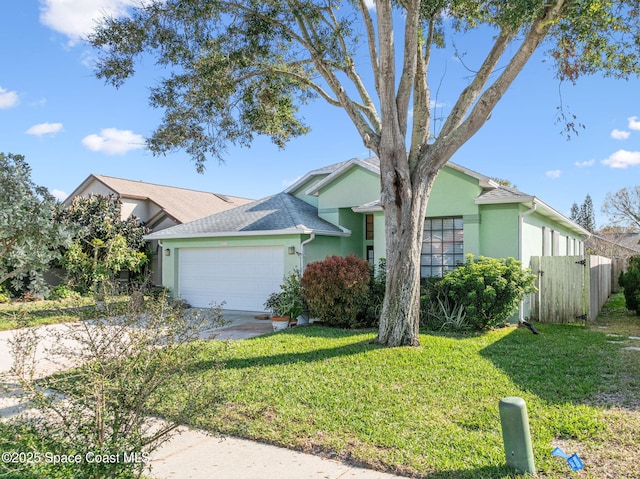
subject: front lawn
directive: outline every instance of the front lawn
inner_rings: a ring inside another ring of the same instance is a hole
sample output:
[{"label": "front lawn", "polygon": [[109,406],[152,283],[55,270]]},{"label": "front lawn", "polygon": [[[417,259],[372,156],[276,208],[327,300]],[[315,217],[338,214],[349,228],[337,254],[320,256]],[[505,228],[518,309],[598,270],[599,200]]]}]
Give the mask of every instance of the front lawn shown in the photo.
[{"label": "front lawn", "polygon": [[[505,396],[521,396],[527,403],[539,478],[573,477],[565,460],[550,455],[556,445],[570,454],[578,452],[587,466],[579,475],[585,478],[640,478],[640,415],[638,408],[640,393],[640,351],[631,356],[605,333],[581,326],[539,325],[540,335],[534,335],[525,329],[507,328],[480,335],[422,334],[420,348],[383,348],[372,343],[374,331],[348,331],[316,326],[296,328],[282,333],[231,343],[220,390],[227,391],[227,403],[218,410],[204,411],[190,423],[194,426],[348,460],[369,467],[419,477],[440,478],[514,478],[503,468],[504,456],[497,402]],[[207,355],[195,359],[193,375],[208,368]]]},{"label": "front lawn", "polygon": [[[528,406],[536,464],[541,479],[587,478],[639,478],[640,469],[640,351],[624,348],[640,346],[640,328],[640,318],[630,315],[616,295],[593,325],[536,325],[541,334],[536,336],[526,329],[506,328],[483,334],[421,334],[421,348],[384,348],[372,343],[376,332],[343,330],[317,326],[300,327],[262,337],[228,343],[223,353],[226,367],[219,373],[219,382],[205,384],[225,397],[218,409],[204,410],[189,421],[192,426],[346,460],[359,465],[409,476],[433,479],[519,478],[506,469],[497,402],[505,396],[523,396]],[[212,365],[213,351],[223,344],[209,341],[206,352],[193,359],[191,373],[201,382]],[[587,467],[578,473],[571,472],[565,460],[550,455],[556,445],[570,454],[578,453]],[[180,400],[175,391],[165,397],[161,413],[170,414]]]},{"label": "front lawn", "polygon": [[26,320],[30,326],[64,323],[65,322],[76,321],[85,317],[89,312],[94,310],[93,306],[96,302],[90,297],[80,297],[60,300],[52,300],[28,302],[22,302],[0,303],[0,331],[15,329],[21,325]]}]

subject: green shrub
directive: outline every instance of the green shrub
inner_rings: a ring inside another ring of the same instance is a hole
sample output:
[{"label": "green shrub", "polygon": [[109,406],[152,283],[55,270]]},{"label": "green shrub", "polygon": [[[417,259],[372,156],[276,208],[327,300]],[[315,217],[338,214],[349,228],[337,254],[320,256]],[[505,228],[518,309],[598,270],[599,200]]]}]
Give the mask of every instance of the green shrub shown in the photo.
[{"label": "green shrub", "polygon": [[4,287],[4,286],[0,284],[0,303],[7,303],[11,301],[11,297],[9,293]]},{"label": "green shrub", "polygon": [[370,264],[370,272],[369,289],[368,293],[364,299],[364,303],[358,316],[358,326],[363,327],[374,327],[378,325],[383,304],[386,288],[386,258],[381,258],[376,266]]},{"label": "green shrub", "polygon": [[640,315],[640,256],[635,256],[630,258],[627,270],[622,272],[619,277],[619,283],[624,289],[624,295],[627,309],[633,311],[638,315]]},{"label": "green shrub", "polygon": [[513,258],[497,259],[468,255],[464,265],[450,272],[443,277],[440,284],[443,293],[449,301],[448,309],[456,316],[460,316],[462,307],[468,324],[474,329],[482,330],[503,325],[517,309],[520,302],[524,295],[535,291],[534,283],[536,278],[528,269],[523,269],[520,261]]},{"label": "green shrub", "polygon": [[448,295],[441,278],[432,278],[422,287],[421,294],[421,303],[420,322],[421,326],[434,331],[466,331],[473,328],[467,316],[466,311],[463,304],[458,303]]},{"label": "green shrub", "polygon": [[369,291],[370,270],[368,262],[353,255],[346,257],[334,256],[328,257],[324,260],[310,263],[305,270],[301,281],[303,290],[303,295],[309,306],[311,314],[330,325],[354,327],[357,323],[358,315],[362,313],[362,309]]},{"label": "green shrub", "polygon": [[59,285],[52,289],[46,299],[51,300],[57,300],[70,298],[75,297],[79,297],[80,295],[79,293],[71,289],[65,285]]},{"label": "green shrub", "polygon": [[299,316],[308,308],[302,293],[302,288],[300,270],[297,268],[290,273],[284,276],[283,281],[280,287],[280,291],[272,293],[264,304],[267,309],[271,310],[273,314],[281,317],[288,316],[292,319],[296,319]]}]

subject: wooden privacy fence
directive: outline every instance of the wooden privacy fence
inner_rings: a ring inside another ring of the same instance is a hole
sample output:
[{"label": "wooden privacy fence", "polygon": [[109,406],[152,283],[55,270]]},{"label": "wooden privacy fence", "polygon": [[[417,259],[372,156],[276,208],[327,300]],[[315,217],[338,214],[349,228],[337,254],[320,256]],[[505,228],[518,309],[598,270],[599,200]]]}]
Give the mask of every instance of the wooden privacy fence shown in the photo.
[{"label": "wooden privacy fence", "polygon": [[586,256],[544,256],[531,258],[531,271],[538,276],[537,286],[539,291],[533,295],[531,317],[537,321],[549,323],[568,323],[595,319],[611,292],[612,272],[611,259],[587,254]]}]

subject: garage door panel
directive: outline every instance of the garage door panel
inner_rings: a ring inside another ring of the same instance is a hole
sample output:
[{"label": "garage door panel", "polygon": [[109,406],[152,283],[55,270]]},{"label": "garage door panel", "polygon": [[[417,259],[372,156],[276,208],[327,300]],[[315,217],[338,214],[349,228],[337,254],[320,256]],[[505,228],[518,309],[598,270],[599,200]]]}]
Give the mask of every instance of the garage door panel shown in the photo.
[{"label": "garage door panel", "polygon": [[279,289],[284,271],[284,246],[264,247],[203,248],[181,249],[179,253],[179,295],[190,304],[197,307],[207,307],[213,302],[220,303],[225,300],[225,309],[264,311],[264,304],[269,294]]}]

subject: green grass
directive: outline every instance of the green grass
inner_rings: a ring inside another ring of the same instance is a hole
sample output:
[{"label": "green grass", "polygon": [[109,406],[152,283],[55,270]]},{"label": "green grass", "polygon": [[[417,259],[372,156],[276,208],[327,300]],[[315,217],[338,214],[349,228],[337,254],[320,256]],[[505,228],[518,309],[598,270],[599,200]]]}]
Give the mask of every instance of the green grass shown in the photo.
[{"label": "green grass", "polygon": [[[640,416],[622,411],[612,415],[606,398],[616,397],[623,382],[632,401],[640,398],[640,384],[623,379],[619,369],[623,363],[619,344],[610,342],[605,333],[580,326],[539,325],[540,335],[534,335],[525,329],[506,328],[481,335],[421,335],[421,348],[383,348],[372,343],[374,331],[346,331],[317,326],[298,328],[277,334],[232,343],[220,387],[228,392],[226,404],[220,409],[202,412],[191,424],[221,433],[246,437],[309,452],[319,452],[373,468],[429,478],[512,478],[503,467],[504,456],[497,402],[505,396],[523,396],[528,406],[536,462],[541,477],[556,478],[570,477],[567,463],[549,454],[555,445],[586,444],[598,452],[614,441],[628,448],[640,441]],[[208,367],[206,357],[196,359],[193,375]],[[640,353],[635,358],[635,371],[640,373]],[[581,477],[602,477],[588,472]],[[636,464],[640,463],[640,453],[635,452]],[[624,475],[624,470],[615,477],[638,477]]]},{"label": "green grass", "polygon": [[[0,303],[0,331],[15,329],[24,325],[36,326],[71,322],[90,318],[102,313],[95,311],[95,301],[91,295],[58,300],[48,300],[28,302],[22,302]],[[111,300],[111,308],[124,308],[129,297],[120,296]]]},{"label": "green grass", "polygon": [[63,300],[50,301],[20,302],[13,302],[0,304],[0,331],[14,329],[18,327],[21,322],[21,318],[27,317],[31,326],[53,324],[76,321],[82,318],[84,313],[87,309],[92,309],[94,302],[92,298],[86,297]]},{"label": "green grass", "polygon": [[[497,402],[505,396],[520,396],[526,400],[539,479],[616,477],[630,479],[640,476],[640,352],[623,350],[631,341],[628,336],[640,336],[640,318],[631,315],[615,295],[595,324],[587,326],[535,324],[541,334],[536,336],[526,329],[506,328],[482,334],[422,334],[420,348],[383,348],[373,343],[375,331],[350,331],[317,326],[294,328],[281,333],[230,343],[225,351],[225,367],[215,387],[225,396],[225,402],[215,409],[205,410],[190,420],[190,425],[221,433],[249,438],[304,451],[327,455],[379,470],[432,479],[518,478],[502,466],[505,462]],[[558,445],[570,454],[579,453],[587,468],[573,474],[565,461],[549,454]],[[212,352],[221,343],[210,342],[206,353],[193,359],[191,374],[199,378],[211,365]],[[180,397],[166,396],[164,411],[171,410]]]},{"label": "green grass", "polygon": [[640,337],[640,317],[627,310],[623,293],[618,293],[611,296],[609,300],[604,306],[596,321],[596,326],[602,330],[609,334],[616,334],[626,336],[631,336]]}]

